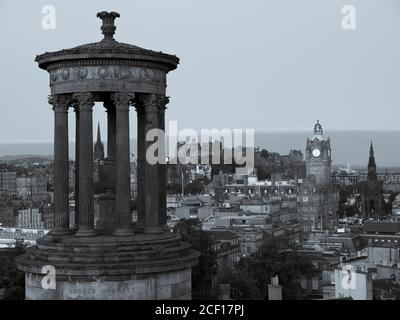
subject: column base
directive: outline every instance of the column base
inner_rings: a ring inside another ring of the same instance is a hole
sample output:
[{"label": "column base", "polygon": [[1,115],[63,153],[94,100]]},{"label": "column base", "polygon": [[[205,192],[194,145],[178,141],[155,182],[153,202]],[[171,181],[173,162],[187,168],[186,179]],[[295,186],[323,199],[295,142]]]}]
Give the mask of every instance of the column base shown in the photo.
[{"label": "column base", "polygon": [[164,233],[164,231],[162,227],[144,227],[143,232],[147,234],[157,234]]},{"label": "column base", "polygon": [[115,229],[113,233],[114,236],[129,236],[134,235],[134,231],[132,229],[128,229],[118,228],[119,229]]},{"label": "column base", "polygon": [[97,231],[96,233],[93,229],[91,230],[78,230],[75,234],[75,236],[80,237],[90,237],[98,235]]},{"label": "column base", "polygon": [[137,222],[133,224],[133,231],[136,233],[142,233],[144,229],[144,223],[140,221],[141,222]]},{"label": "column base", "polygon": [[50,235],[55,236],[59,236],[68,235],[72,233],[73,233],[73,231],[69,229],[64,229],[65,228],[61,229],[55,229],[51,230]]}]

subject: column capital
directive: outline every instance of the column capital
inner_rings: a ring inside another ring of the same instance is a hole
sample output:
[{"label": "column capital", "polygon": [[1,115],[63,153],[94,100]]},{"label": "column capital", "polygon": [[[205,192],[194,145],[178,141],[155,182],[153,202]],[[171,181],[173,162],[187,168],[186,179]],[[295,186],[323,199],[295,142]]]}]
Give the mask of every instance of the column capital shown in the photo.
[{"label": "column capital", "polygon": [[129,110],[129,108],[132,104],[133,99],[135,98],[135,94],[133,93],[120,93],[119,92],[111,94],[111,101],[115,104],[116,110]]},{"label": "column capital", "polygon": [[146,112],[161,112],[165,111],[166,107],[166,106],[169,102],[169,97],[163,95],[153,94],[141,94],[136,98],[137,107],[143,107]]},{"label": "column capital", "polygon": [[72,102],[73,102],[73,98],[72,100],[71,96],[65,95],[49,95],[48,98],[48,103],[52,105],[53,106],[52,109],[56,112],[68,112],[68,109]]},{"label": "column capital", "polygon": [[73,96],[78,105],[75,107],[77,108],[81,111],[91,111],[95,103],[95,97],[93,94],[89,93],[77,93],[73,95]]}]

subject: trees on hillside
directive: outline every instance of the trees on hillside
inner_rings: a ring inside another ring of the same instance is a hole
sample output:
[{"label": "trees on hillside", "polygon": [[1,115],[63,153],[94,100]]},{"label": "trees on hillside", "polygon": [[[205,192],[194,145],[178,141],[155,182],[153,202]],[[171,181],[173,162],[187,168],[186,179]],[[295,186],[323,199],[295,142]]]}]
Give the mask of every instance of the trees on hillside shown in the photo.
[{"label": "trees on hillside", "polygon": [[188,220],[184,220],[175,225],[174,232],[181,236],[182,240],[192,245],[192,249],[199,251],[201,255],[199,259],[199,264],[192,269],[192,299],[217,299],[217,294],[213,287],[213,279],[217,272],[216,260],[216,256],[212,249],[212,240],[210,236],[201,229],[201,225],[198,220],[192,219]]},{"label": "trees on hillside", "polygon": [[231,285],[233,299],[268,299],[268,284],[270,284],[272,276],[279,275],[280,283],[283,287],[283,299],[288,300],[303,299],[305,296],[305,292],[300,286],[300,278],[305,275],[317,271],[311,262],[310,258],[298,252],[286,239],[280,238],[273,238],[268,240],[259,250],[256,254],[241,259],[235,271],[227,275],[223,281]]}]

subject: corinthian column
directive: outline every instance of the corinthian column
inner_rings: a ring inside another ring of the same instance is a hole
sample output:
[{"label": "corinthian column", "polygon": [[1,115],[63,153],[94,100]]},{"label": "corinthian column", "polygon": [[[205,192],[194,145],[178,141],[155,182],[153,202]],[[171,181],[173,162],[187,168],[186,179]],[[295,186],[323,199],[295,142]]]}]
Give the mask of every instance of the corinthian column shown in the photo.
[{"label": "corinthian column", "polygon": [[75,200],[75,219],[74,228],[76,231],[79,227],[79,106],[74,105],[75,117],[75,171],[75,192],[74,196]]},{"label": "corinthian column", "polygon": [[49,97],[49,103],[53,105],[54,115],[54,224],[52,234],[61,235],[70,233],[69,226],[69,209],[68,170],[69,163],[68,154],[68,110],[70,102],[71,102],[69,97],[64,95],[55,95]]},{"label": "corinthian column", "polygon": [[114,103],[116,112],[116,128],[115,161],[116,176],[115,182],[116,216],[116,228],[113,235],[129,235],[133,234],[132,223],[132,218],[130,202],[130,146],[129,123],[129,109],[134,95],[126,93],[115,93],[110,96]]},{"label": "corinthian column", "polygon": [[88,93],[74,94],[77,104],[77,108],[79,111],[79,188],[79,229],[76,234],[76,236],[92,236],[96,235],[94,228],[94,207],[93,196],[94,192],[93,169],[93,134],[92,113],[92,109],[94,105],[94,98],[92,94]]},{"label": "corinthian column", "polygon": [[148,149],[155,141],[147,141],[147,135],[151,129],[156,129],[165,130],[165,106],[168,102],[168,98],[162,95],[150,94],[140,94],[136,100],[136,104],[138,115],[138,150],[138,200],[139,218],[143,219],[144,229],[145,233],[162,233],[166,223],[166,203],[165,199],[166,195],[165,184],[165,140],[158,141],[159,151],[158,158],[162,160],[162,163],[149,161],[146,157],[146,153]]}]

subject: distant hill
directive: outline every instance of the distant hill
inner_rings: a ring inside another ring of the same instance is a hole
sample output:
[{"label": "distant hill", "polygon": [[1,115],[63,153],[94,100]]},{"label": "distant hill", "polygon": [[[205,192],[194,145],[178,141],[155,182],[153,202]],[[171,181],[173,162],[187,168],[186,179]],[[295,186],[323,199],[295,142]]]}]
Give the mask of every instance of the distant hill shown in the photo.
[{"label": "distant hill", "polygon": [[1,156],[0,158],[0,162],[18,162],[22,161],[35,162],[42,162],[46,161],[53,160],[53,156],[51,155],[38,155],[25,154],[21,155],[9,155]]},{"label": "distant hill", "polygon": [[[346,131],[324,130],[325,137],[330,136],[331,140],[333,164],[339,165],[342,164],[346,166],[349,164],[354,168],[360,167],[365,168],[368,162],[370,141],[373,141],[375,152],[375,156],[378,169],[385,167],[400,167],[400,161],[399,143],[400,139],[400,131],[347,130]],[[306,139],[312,136],[312,130],[308,131],[269,132],[255,131],[255,145],[267,150],[284,154],[288,154],[291,149],[301,149],[304,155],[305,151]],[[12,159],[31,157],[49,158],[52,159],[51,155],[54,149],[53,142],[30,143],[26,142],[24,143],[0,143],[0,161],[10,161],[8,157]],[[70,141],[69,148],[69,155],[70,159],[74,159],[75,155],[75,144]],[[131,153],[136,154],[136,138],[131,139]],[[8,156],[10,155],[19,155],[17,156]]]}]

